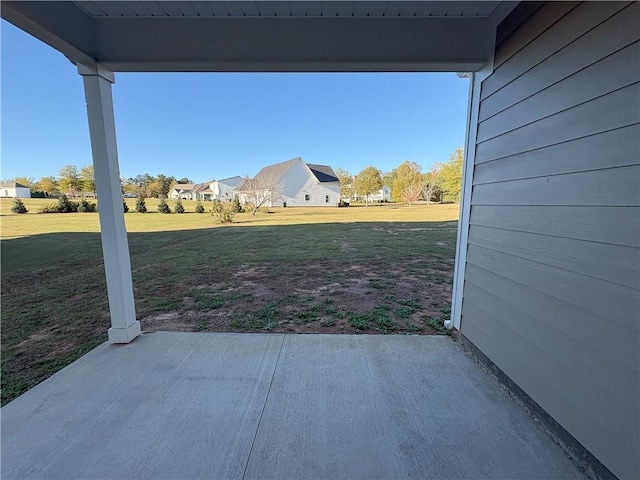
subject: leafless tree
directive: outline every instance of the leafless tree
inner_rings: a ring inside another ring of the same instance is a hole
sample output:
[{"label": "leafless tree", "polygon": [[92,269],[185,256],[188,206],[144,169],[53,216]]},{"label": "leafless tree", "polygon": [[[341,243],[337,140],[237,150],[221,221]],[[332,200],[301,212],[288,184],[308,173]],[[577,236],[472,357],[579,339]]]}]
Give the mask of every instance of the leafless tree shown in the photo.
[{"label": "leafless tree", "polygon": [[269,207],[273,206],[282,200],[284,196],[278,178],[273,175],[267,174],[262,174],[253,178],[245,176],[242,182],[235,190],[240,193],[240,200],[250,206],[253,216],[263,207]]},{"label": "leafless tree", "polygon": [[420,197],[423,191],[423,184],[419,180],[415,180],[405,187],[401,193],[402,200],[406,203],[411,207],[412,203],[416,202]]}]

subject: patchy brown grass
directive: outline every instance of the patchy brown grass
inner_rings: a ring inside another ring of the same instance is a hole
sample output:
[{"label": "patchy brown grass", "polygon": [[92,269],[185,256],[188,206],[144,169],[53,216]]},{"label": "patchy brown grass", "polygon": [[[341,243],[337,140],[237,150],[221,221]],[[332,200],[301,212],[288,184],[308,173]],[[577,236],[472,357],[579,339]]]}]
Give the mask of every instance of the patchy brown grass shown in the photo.
[{"label": "patchy brown grass", "polygon": [[[433,334],[449,313],[458,206],[439,206],[282,209],[256,217],[240,217],[241,224],[221,227],[214,225],[210,215],[127,214],[137,314],[145,330],[329,333]],[[2,216],[2,400],[4,404],[104,341],[110,324],[96,214],[26,215]]]}]

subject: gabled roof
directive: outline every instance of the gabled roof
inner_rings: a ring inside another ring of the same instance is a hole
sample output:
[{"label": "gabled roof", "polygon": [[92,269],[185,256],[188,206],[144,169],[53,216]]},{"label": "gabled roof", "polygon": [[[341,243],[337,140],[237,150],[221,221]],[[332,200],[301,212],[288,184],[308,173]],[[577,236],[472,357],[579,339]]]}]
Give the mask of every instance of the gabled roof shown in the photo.
[{"label": "gabled roof", "polygon": [[15,182],[8,182],[1,185],[0,184],[0,188],[30,188],[22,184]]},{"label": "gabled roof", "polygon": [[[231,177],[219,180],[218,183],[233,186],[235,186],[242,182],[242,177],[240,176],[234,176],[232,177]],[[232,181],[234,182],[229,182]]]},{"label": "gabled roof", "polygon": [[289,168],[296,162],[300,162],[307,166],[315,177],[320,182],[339,182],[339,180],[333,169],[329,165],[308,164],[300,157],[296,157],[296,158],[269,166],[265,167],[259,171],[255,178],[259,178],[265,176],[273,177],[276,180],[280,179]]},{"label": "gabled roof", "polygon": [[196,186],[197,185],[191,184],[181,184],[175,183],[172,189],[179,190],[186,192],[192,191]]},{"label": "gabled roof", "polygon": [[254,178],[267,177],[271,177],[275,180],[279,180],[288,169],[295,163],[299,161],[304,163],[301,157],[296,157],[296,158],[283,162],[282,162],[262,168]]},{"label": "gabled roof", "polygon": [[312,172],[319,182],[339,182],[337,175],[331,167],[327,165],[307,164],[308,167]]},{"label": "gabled roof", "polygon": [[204,183],[195,185],[192,191],[195,193],[199,193],[209,190],[207,191],[211,191],[209,187],[210,187],[209,183]]}]

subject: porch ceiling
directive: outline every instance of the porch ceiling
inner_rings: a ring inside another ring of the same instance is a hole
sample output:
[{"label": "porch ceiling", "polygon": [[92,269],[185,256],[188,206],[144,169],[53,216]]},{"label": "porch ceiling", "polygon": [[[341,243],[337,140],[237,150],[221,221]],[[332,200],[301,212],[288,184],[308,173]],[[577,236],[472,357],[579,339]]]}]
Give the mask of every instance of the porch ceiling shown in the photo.
[{"label": "porch ceiling", "polygon": [[75,63],[98,63],[115,72],[156,71],[475,71],[492,58],[498,24],[519,2],[345,1],[197,1],[193,2],[97,1],[4,1],[1,10],[2,17],[60,51]]}]

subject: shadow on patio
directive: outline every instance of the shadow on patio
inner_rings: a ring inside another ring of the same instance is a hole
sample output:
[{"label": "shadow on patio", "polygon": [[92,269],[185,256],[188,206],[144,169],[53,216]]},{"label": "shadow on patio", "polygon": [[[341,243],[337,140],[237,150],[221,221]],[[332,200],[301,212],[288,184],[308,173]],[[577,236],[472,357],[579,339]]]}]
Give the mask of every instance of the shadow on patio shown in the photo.
[{"label": "shadow on patio", "polygon": [[285,479],[382,478],[583,478],[575,466],[491,377],[464,355],[449,337],[409,336],[160,333],[144,334],[129,345],[104,344],[2,408],[2,478],[274,478]]}]

